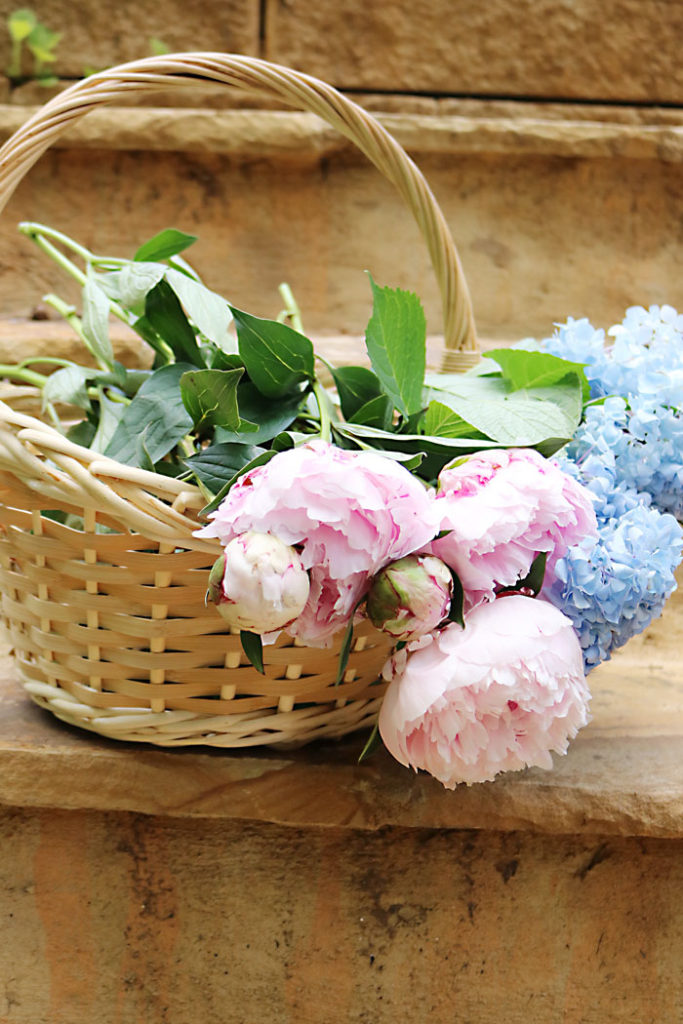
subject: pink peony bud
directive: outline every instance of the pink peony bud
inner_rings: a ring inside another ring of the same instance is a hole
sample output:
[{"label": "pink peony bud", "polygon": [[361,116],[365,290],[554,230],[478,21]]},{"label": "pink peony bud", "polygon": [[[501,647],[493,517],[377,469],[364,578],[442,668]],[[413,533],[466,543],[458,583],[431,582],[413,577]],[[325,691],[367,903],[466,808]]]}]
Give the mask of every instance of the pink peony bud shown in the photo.
[{"label": "pink peony bud", "polygon": [[498,772],[533,766],[552,768],[551,750],[565,754],[569,740],[587,721],[590,695],[585,681],[581,648],[569,619],[545,601],[521,596],[509,596],[479,606],[466,616],[464,629],[453,623],[431,637],[422,637],[411,650],[399,652],[384,669],[391,681],[380,712],[379,729],[386,747],[402,764],[425,769],[451,790],[460,782],[472,783],[492,780]]},{"label": "pink peony bud", "polygon": [[234,538],[227,544],[224,554],[216,562],[210,575],[207,599],[216,604],[219,612],[232,627],[261,634],[266,634],[284,628],[293,622],[304,608],[309,596],[309,578],[295,549],[271,535],[249,531]]},{"label": "pink peony bud", "polygon": [[374,579],[367,598],[367,614],[375,627],[388,633],[398,641],[412,641],[435,629],[448,615],[453,586],[452,576],[446,565],[439,559],[433,556],[409,555],[385,567]]}]

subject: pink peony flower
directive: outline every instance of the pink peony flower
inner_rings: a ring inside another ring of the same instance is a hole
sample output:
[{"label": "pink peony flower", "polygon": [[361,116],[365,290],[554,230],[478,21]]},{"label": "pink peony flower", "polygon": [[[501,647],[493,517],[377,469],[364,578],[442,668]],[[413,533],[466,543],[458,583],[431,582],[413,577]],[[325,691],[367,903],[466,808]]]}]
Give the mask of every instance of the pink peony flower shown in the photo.
[{"label": "pink peony flower", "polygon": [[211,524],[198,532],[200,536],[217,537],[224,545],[247,530],[271,533],[286,544],[298,546],[303,567],[311,570],[311,593],[302,614],[288,631],[309,645],[325,647],[346,623],[373,576],[383,565],[425,546],[437,532],[433,493],[399,463],[373,452],[344,450],[320,440],[281,453],[239,479],[212,518]]},{"label": "pink peony flower", "polygon": [[222,616],[232,627],[267,635],[288,626],[302,611],[308,599],[310,587],[308,576],[295,549],[272,536],[249,531],[231,540],[210,574],[208,598],[215,603]]},{"label": "pink peony flower", "polygon": [[581,647],[569,619],[548,603],[514,594],[480,606],[467,615],[465,630],[454,623],[394,656],[385,668],[385,677],[392,679],[379,714],[379,729],[385,745],[400,763],[427,770],[451,790],[461,781],[468,784],[492,780],[500,771],[517,770],[527,766],[552,767],[551,751],[565,754],[568,742],[588,720],[587,706],[590,698],[584,675]]},{"label": "pink peony flower", "polygon": [[536,555],[541,552],[548,552],[548,570],[574,544],[589,536],[597,537],[597,524],[589,492],[557,466],[532,449],[509,449],[479,453],[441,472],[435,505],[440,513],[440,531],[449,530],[447,535],[431,544],[428,550],[442,559],[458,574],[465,592],[465,610],[494,597],[496,587],[510,587],[526,576]]},{"label": "pink peony flower", "polygon": [[448,616],[453,588],[453,581],[448,567],[437,557],[426,555],[410,555],[388,565],[377,574],[373,581],[367,597],[367,614],[375,627],[388,633],[398,641],[410,642],[435,629]]}]

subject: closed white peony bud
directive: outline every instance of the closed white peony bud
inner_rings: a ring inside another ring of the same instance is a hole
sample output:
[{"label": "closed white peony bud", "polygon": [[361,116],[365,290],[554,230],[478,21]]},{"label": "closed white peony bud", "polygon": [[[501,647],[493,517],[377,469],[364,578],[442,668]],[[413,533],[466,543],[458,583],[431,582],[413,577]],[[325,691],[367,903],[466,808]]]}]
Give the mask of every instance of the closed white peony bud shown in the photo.
[{"label": "closed white peony bud", "polygon": [[232,627],[260,634],[270,633],[286,627],[299,616],[307,602],[310,588],[309,579],[296,550],[272,535],[250,531],[234,538],[228,543],[222,556],[217,561],[210,575],[207,599],[216,604],[219,612]]}]

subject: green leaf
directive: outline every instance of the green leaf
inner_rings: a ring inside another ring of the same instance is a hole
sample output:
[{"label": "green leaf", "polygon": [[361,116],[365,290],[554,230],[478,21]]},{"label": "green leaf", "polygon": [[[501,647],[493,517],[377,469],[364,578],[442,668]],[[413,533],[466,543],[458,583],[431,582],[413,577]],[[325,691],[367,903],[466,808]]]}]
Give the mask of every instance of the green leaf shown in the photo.
[{"label": "green leaf", "polygon": [[169,267],[166,272],[166,279],[179,299],[187,315],[202,335],[225,352],[237,352],[236,340],[229,333],[232,317],[229,305],[225,299],[182,271]]},{"label": "green leaf", "polygon": [[205,369],[190,371],[184,374],[180,381],[182,400],[193,421],[198,434],[205,433],[208,428],[219,426],[235,431],[244,430],[244,423],[241,419],[237,401],[237,385],[244,373],[244,369],[226,370],[215,370]]},{"label": "green leaf", "polygon": [[92,273],[89,273],[82,291],[82,329],[86,344],[91,353],[100,363],[104,363],[109,369],[113,369],[114,359],[113,351],[109,335],[109,315],[110,309],[108,297],[100,287]]},{"label": "green leaf", "polygon": [[137,315],[143,315],[146,296],[159,282],[163,278],[167,268],[164,264],[149,262],[131,262],[124,265],[118,273],[117,285],[121,303],[128,309]]},{"label": "green leaf", "polygon": [[56,55],[54,51],[61,38],[61,33],[54,32],[45,25],[37,21],[27,38],[27,44],[36,61],[42,63],[53,63],[56,59]]},{"label": "green leaf", "polygon": [[188,362],[198,367],[205,367],[205,360],[197,344],[194,331],[189,322],[175,293],[168,283],[162,278],[146,296],[145,305],[145,320],[159,337],[169,345],[178,360]]},{"label": "green leaf", "polygon": [[86,419],[80,422],[72,425],[67,431],[66,436],[70,441],[83,447],[90,447],[96,432],[95,424]]},{"label": "green leaf", "polygon": [[544,581],[546,565],[548,555],[547,552],[540,552],[533,561],[528,574],[524,579],[520,580],[514,589],[530,589],[536,596],[540,593]]},{"label": "green leaf", "polygon": [[349,366],[332,369],[332,374],[339,396],[342,413],[345,419],[349,420],[364,406],[373,399],[384,395],[383,389],[377,376],[369,368],[358,366]]},{"label": "green leaf", "polygon": [[373,313],[366,330],[366,346],[373,368],[384,390],[390,397],[397,409],[407,417],[421,409],[426,356],[426,321],[420,301],[414,294],[403,290],[378,287],[370,276],[373,295]]},{"label": "green leaf", "polygon": [[376,722],[358,758],[358,762],[359,764],[377,751],[382,745],[382,741],[379,732],[378,722]]},{"label": "green leaf", "polygon": [[154,372],[142,386],[133,400],[125,409],[114,434],[105,451],[106,455],[130,465],[137,465],[137,440],[139,435],[145,432],[145,444],[151,460],[155,463],[174,448],[177,443],[192,429],[193,422],[183,403],[180,388],[180,380],[184,373],[194,369],[188,364],[178,363],[163,367]]},{"label": "green leaf", "polygon": [[266,464],[277,453],[273,450],[267,450],[242,467],[234,474],[214,497],[211,502],[200,511],[200,517],[205,517],[215,510],[219,506],[230,489],[239,478],[259,466]]},{"label": "green leaf", "polygon": [[246,432],[242,429],[235,431],[230,431],[221,426],[216,428],[215,438],[216,442],[246,442],[250,444],[260,444],[273,438],[291,425],[297,417],[302,401],[302,396],[298,394],[284,397],[276,402],[266,398],[248,381],[240,382],[237,394],[239,409],[242,420],[257,425],[257,429]]},{"label": "green leaf", "polygon": [[120,421],[128,407],[121,403],[112,401],[107,397],[104,388],[98,386],[98,422],[95,434],[90,443],[89,447],[95,452],[102,453],[106,450],[118,427]]},{"label": "green leaf", "polygon": [[142,433],[137,437],[136,452],[136,463],[142,469],[151,472],[155,472],[155,467],[147,446],[147,438],[149,430],[149,424]]},{"label": "green leaf", "polygon": [[471,437],[477,433],[472,426],[448,406],[436,400],[432,400],[427,408],[422,425],[425,434],[435,436],[456,438],[461,437]]},{"label": "green leaf", "polygon": [[355,609],[346,628],[340,651],[335,686],[338,686],[342,681],[349,659],[353,639],[354,629],[354,619]]},{"label": "green leaf", "polygon": [[26,9],[19,9],[11,12],[7,19],[7,25],[11,38],[16,42],[21,42],[27,39],[36,26],[37,22],[36,16],[32,10]]},{"label": "green leaf", "polygon": [[244,362],[251,381],[262,394],[270,398],[280,398],[296,391],[299,384],[304,381],[311,381],[314,376],[314,353],[312,344],[309,339],[286,325],[276,321],[258,318],[232,307],[231,308],[237,330],[240,354]]},{"label": "green leaf", "polygon": [[464,590],[460,579],[456,572],[449,567],[453,586],[451,601],[447,618],[450,621],[455,622],[464,628],[465,627],[464,614]]},{"label": "green leaf", "polygon": [[45,409],[48,403],[62,403],[75,405],[89,411],[91,404],[87,392],[87,381],[92,378],[96,371],[92,369],[73,364],[62,368],[51,374],[42,390],[43,409]]},{"label": "green leaf", "polygon": [[571,372],[560,382],[549,387],[525,388],[511,391],[503,378],[462,375],[459,381],[438,394],[438,399],[487,437],[508,446],[533,446],[549,438],[571,438],[580,420],[582,404],[581,387],[578,376]]},{"label": "green leaf", "polygon": [[265,675],[265,671],[263,661],[262,640],[260,635],[249,631],[240,630],[240,639],[243,650],[247,658],[254,668],[260,673]]},{"label": "green leaf", "polygon": [[266,452],[264,448],[243,444],[229,444],[222,443],[209,446],[198,453],[183,460],[184,464],[191,469],[212,494],[217,494],[245,467]]},{"label": "green leaf", "polygon": [[351,423],[365,424],[386,430],[391,426],[393,415],[393,403],[387,395],[382,394],[372,399],[363,405],[350,419]]},{"label": "green leaf", "polygon": [[493,360],[502,370],[504,379],[508,382],[513,390],[524,388],[548,387],[561,381],[571,373],[577,374],[581,385],[583,401],[587,402],[590,398],[590,385],[586,377],[583,363],[570,361],[548,353],[507,348],[487,351],[487,358]]},{"label": "green leaf", "polygon": [[173,228],[168,228],[161,231],[139,247],[134,257],[135,262],[159,262],[167,259],[185,250],[197,241],[197,237]]}]

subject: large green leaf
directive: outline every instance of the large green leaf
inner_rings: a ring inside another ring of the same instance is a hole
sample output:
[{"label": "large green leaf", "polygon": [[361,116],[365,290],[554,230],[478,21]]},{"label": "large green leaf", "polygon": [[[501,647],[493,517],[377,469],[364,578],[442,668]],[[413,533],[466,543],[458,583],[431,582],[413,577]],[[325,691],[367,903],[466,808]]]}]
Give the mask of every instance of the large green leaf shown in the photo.
[{"label": "large green leaf", "polygon": [[451,408],[447,405],[437,400],[431,400],[422,421],[422,428],[426,435],[455,438],[460,437],[472,437],[477,435],[477,431]]},{"label": "large green leaf", "polygon": [[139,247],[133,259],[140,262],[165,260],[183,251],[196,242],[198,237],[173,228],[169,228],[161,231]]},{"label": "large green leaf", "polygon": [[192,428],[193,422],[183,403],[180,388],[180,380],[184,373],[194,370],[190,364],[176,363],[158,369],[143,384],[134,399],[126,408],[104,453],[127,464],[138,465],[138,437],[144,433],[146,451],[153,463],[167,455]]},{"label": "large green leaf", "polygon": [[371,399],[358,409],[348,421],[352,423],[364,424],[386,430],[391,426],[393,415],[393,403],[388,395],[382,394]]},{"label": "large green leaf", "polygon": [[237,348],[234,337],[228,332],[233,319],[227,300],[196,280],[179,270],[169,267],[166,272],[166,279],[180,301],[187,315],[204,337],[226,352],[235,352]]},{"label": "large green leaf", "polygon": [[203,369],[190,371],[184,374],[180,381],[182,400],[194,423],[196,431],[200,434],[206,433],[207,429],[219,426],[236,431],[245,427],[240,417],[237,399],[237,386],[244,373],[244,369],[224,370]]},{"label": "large green leaf", "polygon": [[174,291],[168,283],[162,278],[146,296],[145,307],[145,319],[159,337],[169,345],[178,361],[188,362],[198,367],[205,367],[205,362],[196,340],[194,331],[190,324]]},{"label": "large green leaf", "polygon": [[561,381],[549,387],[523,388],[512,391],[502,378],[463,375],[446,390],[432,392],[433,397],[450,408],[488,438],[509,446],[533,446],[549,438],[571,438],[580,420],[582,404],[581,382],[575,373],[570,373]]},{"label": "large green leaf", "polygon": [[260,392],[270,398],[279,398],[297,391],[301,382],[313,380],[314,374],[314,351],[310,340],[288,326],[277,321],[258,318],[232,307],[231,308],[238,334],[239,351],[251,380]]},{"label": "large green leaf", "polygon": [[585,375],[584,364],[563,359],[549,353],[508,348],[487,351],[487,358],[493,360],[501,368],[504,378],[513,390],[524,388],[548,387],[562,381],[571,373],[576,374],[580,380],[584,402],[590,400],[590,385]]},{"label": "large green leaf", "polygon": [[426,355],[426,321],[420,301],[414,294],[403,290],[378,287],[370,276],[373,295],[373,313],[366,330],[366,346],[373,368],[385,392],[389,395],[397,409],[406,416],[410,416],[421,408]]}]

